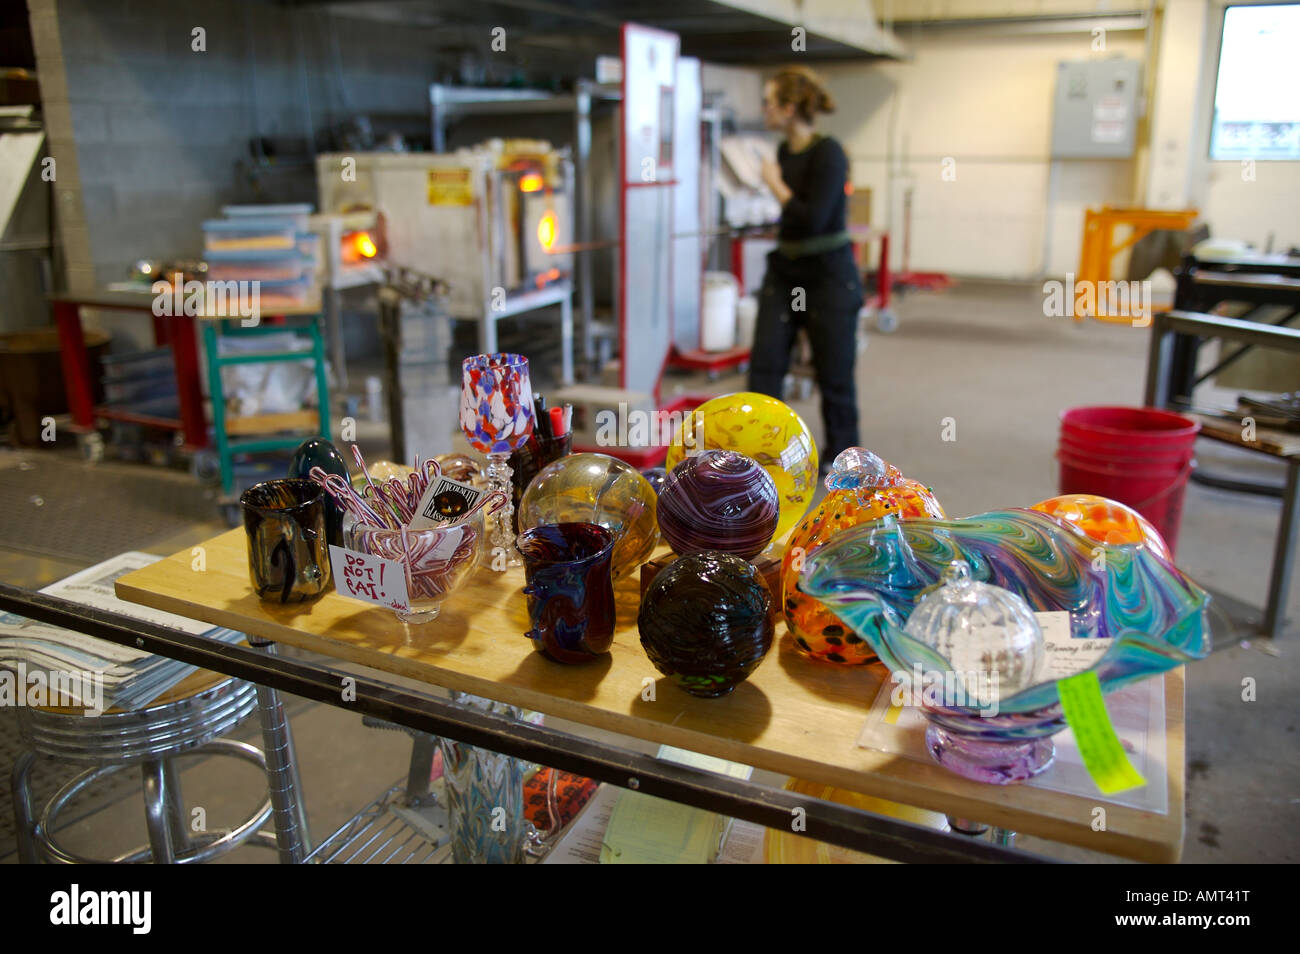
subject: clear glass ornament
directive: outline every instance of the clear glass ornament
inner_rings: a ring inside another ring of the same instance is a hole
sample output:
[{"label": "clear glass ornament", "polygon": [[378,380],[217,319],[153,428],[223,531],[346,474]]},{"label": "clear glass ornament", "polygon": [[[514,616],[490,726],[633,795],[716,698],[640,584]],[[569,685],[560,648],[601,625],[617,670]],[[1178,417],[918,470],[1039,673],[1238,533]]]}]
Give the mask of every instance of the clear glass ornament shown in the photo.
[{"label": "clear glass ornament", "polygon": [[979,705],[987,705],[1036,683],[1045,653],[1042,631],[1027,601],[1009,590],[972,579],[969,566],[963,561],[953,561],[942,573],[942,585],[919,601],[905,627],[906,634],[931,648],[946,660],[967,694],[967,699]]}]

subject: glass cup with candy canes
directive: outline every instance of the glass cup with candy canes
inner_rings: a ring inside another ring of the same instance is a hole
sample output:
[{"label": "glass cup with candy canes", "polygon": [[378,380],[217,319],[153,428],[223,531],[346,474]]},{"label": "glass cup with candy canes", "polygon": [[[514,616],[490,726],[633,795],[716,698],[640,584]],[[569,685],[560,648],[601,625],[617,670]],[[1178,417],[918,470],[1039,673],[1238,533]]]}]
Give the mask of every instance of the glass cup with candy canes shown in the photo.
[{"label": "glass cup with candy canes", "polygon": [[468,579],[475,567],[486,524],[496,517],[490,505],[475,509],[457,521],[420,529],[381,527],[358,521],[344,522],[345,543],[348,548],[397,562],[403,569],[406,581],[409,611],[394,610],[399,619],[408,623],[426,623],[437,617],[445,600]]}]

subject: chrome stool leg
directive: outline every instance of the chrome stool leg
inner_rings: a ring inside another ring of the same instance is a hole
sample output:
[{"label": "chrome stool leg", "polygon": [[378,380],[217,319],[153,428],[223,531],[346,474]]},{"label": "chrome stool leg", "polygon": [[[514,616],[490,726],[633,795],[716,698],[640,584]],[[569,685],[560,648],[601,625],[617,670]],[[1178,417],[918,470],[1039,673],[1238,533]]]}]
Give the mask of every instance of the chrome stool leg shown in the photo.
[{"label": "chrome stool leg", "polygon": [[11,777],[11,786],[17,832],[18,853],[20,864],[34,864],[38,862],[33,835],[35,828],[35,819],[33,811],[30,787],[30,769],[36,758],[35,753],[25,750],[16,759]]},{"label": "chrome stool leg", "polygon": [[191,847],[179,772],[175,758],[171,756],[164,756],[162,760],[164,781],[168,796],[164,803],[174,847],[179,855],[183,855]]},{"label": "chrome stool leg", "polygon": [[[53,710],[24,707],[19,709],[19,734],[27,752],[16,761],[12,782],[23,860],[73,864],[153,861],[186,864],[210,860],[245,843],[278,848],[277,838],[261,829],[273,816],[270,797],[232,829],[190,834],[176,758],[226,755],[254,765],[261,779],[270,780],[266,757],[253,746],[221,737],[250,717],[260,703],[254,684],[209,673],[211,681],[180,697],[135,710],[110,711],[92,720]],[[65,847],[59,839],[56,818],[77,795],[95,782],[140,765],[149,843],[109,859],[85,857]],[[29,770],[36,754],[93,766],[64,784],[38,812],[32,809]]]},{"label": "chrome stool leg", "polygon": [[155,863],[172,864],[176,863],[176,852],[167,803],[173,795],[168,784],[168,777],[161,760],[149,760],[142,763],[141,770],[143,779],[146,819],[152,856]]},{"label": "chrome stool leg", "polygon": [[[240,844],[256,844],[270,848],[277,848],[275,837],[259,830],[271,818],[272,808],[269,798],[233,829],[202,834],[188,840],[189,847],[179,852],[173,840],[169,857],[166,843],[172,834],[167,822],[166,801],[179,793],[167,786],[167,767],[154,760],[141,766],[145,784],[146,822],[149,829],[150,843],[109,859],[93,858],[77,853],[64,846],[56,837],[57,817],[74,797],[94,783],[133,766],[129,764],[108,765],[87,770],[65,784],[50,800],[39,819],[33,836],[39,850],[38,858],[52,863],[89,864],[155,862],[169,861],[180,864],[199,863],[209,860]],[[261,773],[266,773],[266,762],[261,752],[252,745],[231,740],[216,740],[190,752],[180,753],[175,757],[229,756],[254,765]]]}]

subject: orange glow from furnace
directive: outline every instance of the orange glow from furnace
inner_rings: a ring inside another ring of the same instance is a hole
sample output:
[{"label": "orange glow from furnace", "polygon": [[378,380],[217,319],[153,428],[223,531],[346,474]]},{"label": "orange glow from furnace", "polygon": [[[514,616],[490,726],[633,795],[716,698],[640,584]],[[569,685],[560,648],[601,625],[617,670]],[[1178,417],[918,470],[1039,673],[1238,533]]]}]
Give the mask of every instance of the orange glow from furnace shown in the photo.
[{"label": "orange glow from furnace", "polygon": [[521,191],[528,193],[541,191],[544,187],[544,181],[541,175],[536,173],[528,173],[521,177],[519,184]]},{"label": "orange glow from furnace", "polygon": [[377,249],[376,245],[368,232],[362,232],[355,236],[354,241],[355,248],[362,257],[367,259],[374,258],[377,253]]},{"label": "orange glow from furnace", "polygon": [[557,237],[556,218],[553,210],[547,210],[540,218],[537,229],[537,238],[544,250],[549,251],[553,246]]}]

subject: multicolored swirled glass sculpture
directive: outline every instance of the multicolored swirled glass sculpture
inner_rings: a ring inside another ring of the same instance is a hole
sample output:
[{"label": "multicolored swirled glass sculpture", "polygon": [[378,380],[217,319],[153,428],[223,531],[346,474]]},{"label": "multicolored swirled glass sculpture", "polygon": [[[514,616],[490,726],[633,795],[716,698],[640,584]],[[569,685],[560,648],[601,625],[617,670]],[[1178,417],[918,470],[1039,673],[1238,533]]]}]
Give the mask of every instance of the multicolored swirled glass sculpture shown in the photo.
[{"label": "multicolored swirled glass sculpture", "polygon": [[738,452],[712,450],[687,458],[674,467],[658,499],[658,522],[665,541],[680,555],[707,550],[729,551],[745,559],[753,558],[767,547],[777,526],[779,513],[779,500],[774,481],[754,460]]},{"label": "multicolored swirled glass sculpture", "polygon": [[734,450],[753,458],[773,479],[780,497],[780,516],[774,536],[778,538],[787,533],[807,510],[815,494],[818,465],[817,450],[808,426],[794,410],[776,398],[753,392],[739,392],[711,399],[695,409],[675,435],[666,456],[666,466],[670,471],[687,456],[708,449]]},{"label": "multicolored swirled glass sculpture", "polygon": [[[1092,667],[1106,693],[1209,654],[1211,646],[1205,615],[1209,595],[1168,562],[1144,547],[1102,545],[1037,511],[1017,509],[993,512],[958,520],[901,520],[891,517],[841,533],[808,558],[798,584],[802,591],[827,603],[897,673],[945,671],[947,660],[903,631],[912,610],[953,560],[964,560],[971,568],[971,578],[1004,587],[1024,598],[1035,611],[1068,611],[1072,636],[1108,638],[1114,643]],[[1020,781],[1044,770],[1054,757],[1050,736],[1065,727],[1056,680],[1039,682],[998,701],[998,714],[981,717],[981,710],[968,706],[926,706],[931,754],[943,765],[969,778],[998,783]]]},{"label": "multicolored swirled glass sculpture", "polygon": [[830,662],[853,665],[867,664],[877,658],[868,644],[845,625],[826,604],[798,590],[799,570],[808,556],[840,532],[892,513],[907,518],[944,518],[944,511],[931,491],[918,482],[904,477],[899,470],[865,448],[849,448],[838,455],[825,482],[829,494],[794,529],[785,548],[782,569],[782,611],[796,647],[806,655]]}]

